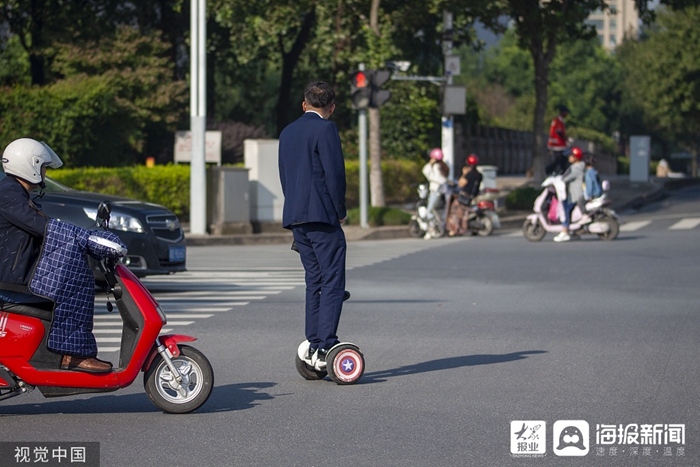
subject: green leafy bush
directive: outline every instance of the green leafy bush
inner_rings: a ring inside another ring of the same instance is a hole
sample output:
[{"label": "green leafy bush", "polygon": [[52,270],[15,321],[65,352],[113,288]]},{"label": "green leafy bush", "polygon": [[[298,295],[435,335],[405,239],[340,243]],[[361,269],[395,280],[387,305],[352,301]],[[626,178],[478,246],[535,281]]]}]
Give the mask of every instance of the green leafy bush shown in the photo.
[{"label": "green leafy bush", "polygon": [[531,187],[522,187],[514,190],[507,195],[506,200],[506,208],[512,210],[528,210],[532,209],[535,200],[541,191]]},{"label": "green leafy bush", "polygon": [[69,169],[65,168],[49,171],[48,176],[69,187],[75,189],[131,198],[163,205],[185,220],[189,215],[190,177],[190,167],[185,165],[167,165],[150,168],[143,166],[138,166],[114,168],[81,168]]},{"label": "green leafy bush", "polygon": [[[370,207],[368,211],[368,223],[372,226],[407,225],[411,218],[410,214],[400,209],[385,207]],[[360,225],[360,212],[359,207],[348,210],[348,218],[347,223],[350,225]]]},{"label": "green leafy bush", "polygon": [[[622,175],[626,175],[630,173],[630,158],[623,156],[619,156],[617,159],[617,174]],[[659,161],[651,160],[649,166],[649,175],[656,175],[656,172]]]}]

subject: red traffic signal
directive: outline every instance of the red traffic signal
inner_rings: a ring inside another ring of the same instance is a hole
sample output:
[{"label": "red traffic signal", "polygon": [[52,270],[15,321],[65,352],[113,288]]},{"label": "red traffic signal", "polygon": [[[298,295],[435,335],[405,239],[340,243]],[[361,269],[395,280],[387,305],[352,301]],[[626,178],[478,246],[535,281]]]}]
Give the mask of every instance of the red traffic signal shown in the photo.
[{"label": "red traffic signal", "polygon": [[371,98],[371,72],[360,71],[356,71],[351,74],[351,97],[353,109],[365,109],[369,107]]}]

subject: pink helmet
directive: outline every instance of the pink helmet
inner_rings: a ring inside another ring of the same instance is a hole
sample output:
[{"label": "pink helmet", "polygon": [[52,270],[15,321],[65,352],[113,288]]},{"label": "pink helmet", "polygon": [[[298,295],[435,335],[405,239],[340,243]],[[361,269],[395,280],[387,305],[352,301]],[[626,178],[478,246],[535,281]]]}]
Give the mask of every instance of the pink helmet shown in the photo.
[{"label": "pink helmet", "polygon": [[444,154],[443,156],[443,151],[439,148],[435,148],[430,151],[429,157],[432,159],[435,159],[439,161],[443,160]]}]

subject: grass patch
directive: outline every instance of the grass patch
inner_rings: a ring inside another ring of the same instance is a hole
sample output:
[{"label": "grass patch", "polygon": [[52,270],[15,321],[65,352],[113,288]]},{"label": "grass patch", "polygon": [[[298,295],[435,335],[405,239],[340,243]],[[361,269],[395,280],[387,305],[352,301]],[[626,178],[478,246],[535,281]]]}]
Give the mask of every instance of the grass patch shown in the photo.
[{"label": "grass patch", "polygon": [[[408,225],[411,218],[410,214],[400,209],[387,207],[369,207],[368,214],[368,223],[372,226]],[[358,208],[349,209],[347,223],[350,225],[360,225],[360,209]]]}]

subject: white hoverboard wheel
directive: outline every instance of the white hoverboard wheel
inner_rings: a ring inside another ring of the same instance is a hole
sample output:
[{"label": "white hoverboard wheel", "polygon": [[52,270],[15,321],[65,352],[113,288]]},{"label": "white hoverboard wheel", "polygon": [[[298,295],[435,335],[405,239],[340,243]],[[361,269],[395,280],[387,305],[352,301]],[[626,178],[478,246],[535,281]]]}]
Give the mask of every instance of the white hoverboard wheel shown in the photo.
[{"label": "white hoverboard wheel", "polygon": [[340,385],[348,385],[355,384],[363,375],[365,368],[365,363],[364,356],[359,347],[352,343],[344,342],[336,345],[329,350],[326,360],[328,376],[335,382]]},{"label": "white hoverboard wheel", "polygon": [[303,341],[299,346],[295,358],[295,364],[297,370],[302,377],[308,380],[319,380],[325,378],[327,371],[323,370],[318,370],[304,361],[304,358],[308,352],[309,346],[309,341]]}]

